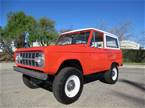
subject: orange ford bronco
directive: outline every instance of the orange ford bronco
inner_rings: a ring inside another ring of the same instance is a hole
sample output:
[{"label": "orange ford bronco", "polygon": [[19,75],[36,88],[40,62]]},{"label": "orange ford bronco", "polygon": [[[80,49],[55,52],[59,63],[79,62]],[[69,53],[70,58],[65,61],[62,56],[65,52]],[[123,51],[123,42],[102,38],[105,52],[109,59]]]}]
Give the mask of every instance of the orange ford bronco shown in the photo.
[{"label": "orange ford bronco", "polygon": [[84,80],[84,76],[95,73],[100,73],[104,75],[99,79],[102,81],[109,84],[113,84],[117,82],[119,72],[118,67],[122,65],[122,52],[120,49],[119,42],[117,36],[113,34],[100,30],[93,28],[83,29],[75,30],[67,32],[61,34],[58,40],[55,45],[41,47],[21,48],[15,51],[14,55],[16,66],[14,66],[14,70],[18,72],[22,73],[23,83],[30,88],[34,89],[44,85],[51,88],[56,99],[60,102],[64,104],[69,104],[75,102],[80,96],[82,92],[83,88]]}]

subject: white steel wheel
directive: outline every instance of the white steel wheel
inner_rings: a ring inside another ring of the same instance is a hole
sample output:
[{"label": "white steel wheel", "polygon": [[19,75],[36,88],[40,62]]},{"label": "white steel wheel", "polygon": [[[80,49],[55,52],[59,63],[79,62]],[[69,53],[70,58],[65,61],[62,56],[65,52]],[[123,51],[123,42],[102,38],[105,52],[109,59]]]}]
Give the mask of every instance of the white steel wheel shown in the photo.
[{"label": "white steel wheel", "polygon": [[65,88],[64,86],[66,97],[67,95],[70,99],[71,98],[77,95],[80,89],[80,80],[78,76],[74,75],[73,75],[71,76],[67,79],[67,80],[65,84]]},{"label": "white steel wheel", "polygon": [[117,76],[118,72],[116,71],[118,71],[116,67],[115,66],[112,70],[112,80],[115,81],[116,80],[118,75]]},{"label": "white steel wheel", "polygon": [[56,99],[60,102],[64,104],[70,104],[78,100],[82,92],[83,88],[83,75],[81,71],[74,67],[64,67],[66,68],[62,68],[59,73],[55,76],[55,78],[53,82],[53,93]]}]

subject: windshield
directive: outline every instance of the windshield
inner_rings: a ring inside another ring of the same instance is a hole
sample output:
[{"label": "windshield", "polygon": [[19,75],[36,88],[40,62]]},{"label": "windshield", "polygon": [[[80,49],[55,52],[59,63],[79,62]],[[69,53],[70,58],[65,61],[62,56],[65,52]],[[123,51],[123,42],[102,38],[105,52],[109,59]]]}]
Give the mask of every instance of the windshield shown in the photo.
[{"label": "windshield", "polygon": [[83,33],[73,34],[68,34],[60,36],[60,37],[57,42],[56,44],[59,45],[63,45],[76,44],[86,44],[87,43],[90,32],[81,32]]}]

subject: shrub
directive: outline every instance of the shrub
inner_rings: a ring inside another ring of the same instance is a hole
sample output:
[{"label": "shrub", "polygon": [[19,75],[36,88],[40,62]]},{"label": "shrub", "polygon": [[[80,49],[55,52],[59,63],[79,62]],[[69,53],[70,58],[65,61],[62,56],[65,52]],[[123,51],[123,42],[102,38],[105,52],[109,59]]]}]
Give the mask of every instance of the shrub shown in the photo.
[{"label": "shrub", "polygon": [[123,52],[123,56],[124,62],[132,62],[141,63],[145,62],[145,50],[143,49],[136,50],[130,49],[124,49],[122,50]]}]

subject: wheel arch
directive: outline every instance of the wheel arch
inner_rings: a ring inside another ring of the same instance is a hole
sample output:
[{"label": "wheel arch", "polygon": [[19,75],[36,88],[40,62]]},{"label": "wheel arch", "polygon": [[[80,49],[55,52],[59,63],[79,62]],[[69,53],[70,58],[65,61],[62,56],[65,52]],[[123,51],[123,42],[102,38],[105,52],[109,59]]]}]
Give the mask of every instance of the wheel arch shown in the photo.
[{"label": "wheel arch", "polygon": [[61,69],[65,67],[74,67],[80,70],[82,73],[83,75],[83,69],[82,65],[79,60],[75,59],[66,59],[68,60],[64,60],[59,67],[56,73],[57,75]]},{"label": "wheel arch", "polygon": [[119,63],[115,62],[112,62],[111,66],[114,65],[119,66]]}]

